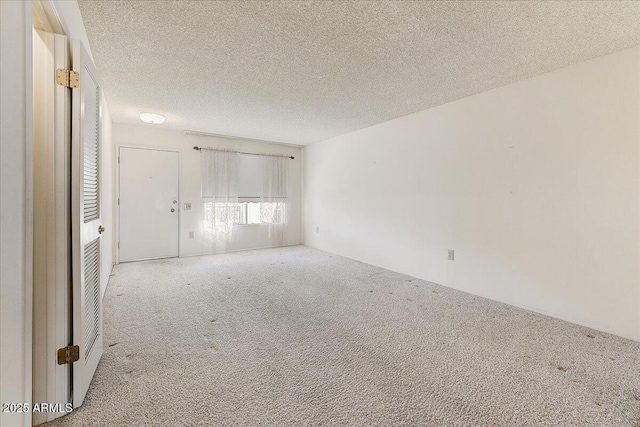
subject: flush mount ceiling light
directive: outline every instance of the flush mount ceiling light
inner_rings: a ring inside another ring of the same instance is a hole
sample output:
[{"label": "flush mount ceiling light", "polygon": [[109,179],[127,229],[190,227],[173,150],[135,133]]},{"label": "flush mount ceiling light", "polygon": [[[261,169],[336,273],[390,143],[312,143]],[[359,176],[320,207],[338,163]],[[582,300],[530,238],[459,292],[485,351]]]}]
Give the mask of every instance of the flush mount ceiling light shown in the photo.
[{"label": "flush mount ceiling light", "polygon": [[165,122],[165,116],[158,114],[152,113],[148,113],[142,112],[144,113],[140,113],[140,119],[145,122],[147,123],[154,124],[161,124]]}]

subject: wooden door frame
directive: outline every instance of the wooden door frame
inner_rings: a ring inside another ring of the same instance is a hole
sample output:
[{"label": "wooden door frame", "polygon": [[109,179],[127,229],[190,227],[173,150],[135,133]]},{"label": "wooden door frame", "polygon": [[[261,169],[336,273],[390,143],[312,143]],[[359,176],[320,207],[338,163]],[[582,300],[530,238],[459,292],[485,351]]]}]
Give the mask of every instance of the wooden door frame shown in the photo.
[{"label": "wooden door frame", "polygon": [[115,179],[116,207],[115,224],[117,240],[114,244],[116,248],[116,256],[115,263],[120,264],[120,249],[119,245],[120,241],[120,221],[121,217],[120,208],[120,167],[120,156],[121,148],[139,149],[146,150],[170,152],[174,152],[178,153],[178,238],[178,258],[182,257],[182,215],[181,198],[180,194],[182,177],[181,165],[182,152],[180,149],[162,148],[150,147],[126,144],[116,144],[115,148],[116,150],[116,163],[117,170],[115,174]]}]

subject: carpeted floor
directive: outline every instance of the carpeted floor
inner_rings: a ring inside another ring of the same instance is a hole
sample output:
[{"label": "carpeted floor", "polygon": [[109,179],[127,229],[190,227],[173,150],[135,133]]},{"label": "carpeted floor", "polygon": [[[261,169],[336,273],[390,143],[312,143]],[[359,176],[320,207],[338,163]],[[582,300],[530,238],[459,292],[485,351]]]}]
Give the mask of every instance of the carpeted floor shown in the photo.
[{"label": "carpeted floor", "polygon": [[640,426],[640,344],[313,249],[301,246],[232,254],[123,264],[116,267],[104,300],[105,351],[83,407],[51,424],[63,426],[289,426],[312,425],[335,426]]}]

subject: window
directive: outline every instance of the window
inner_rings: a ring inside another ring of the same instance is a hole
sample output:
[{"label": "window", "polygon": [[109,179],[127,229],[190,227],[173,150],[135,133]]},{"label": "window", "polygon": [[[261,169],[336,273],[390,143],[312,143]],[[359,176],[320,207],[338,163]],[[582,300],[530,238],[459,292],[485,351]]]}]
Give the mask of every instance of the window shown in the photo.
[{"label": "window", "polygon": [[204,223],[207,228],[213,228],[215,223],[232,223],[236,224],[239,223],[241,215],[240,203],[218,203],[208,202],[204,204]]},{"label": "window", "polygon": [[265,224],[280,224],[285,222],[285,214],[286,210],[284,202],[251,202],[242,201],[235,203],[220,203],[208,202],[204,204],[204,222],[206,231],[212,231],[215,223],[222,224],[232,223],[238,225]]},{"label": "window", "polygon": [[201,153],[203,161],[202,166],[203,175],[202,184],[202,195],[204,208],[203,229],[220,242],[227,241],[236,225],[261,225],[268,233],[269,237],[277,244],[284,244],[287,204],[287,158],[283,156],[271,156],[239,155],[233,152],[210,151]]},{"label": "window", "polygon": [[263,202],[258,204],[259,206],[260,223],[277,224],[282,224],[286,223],[286,206],[285,202]]}]

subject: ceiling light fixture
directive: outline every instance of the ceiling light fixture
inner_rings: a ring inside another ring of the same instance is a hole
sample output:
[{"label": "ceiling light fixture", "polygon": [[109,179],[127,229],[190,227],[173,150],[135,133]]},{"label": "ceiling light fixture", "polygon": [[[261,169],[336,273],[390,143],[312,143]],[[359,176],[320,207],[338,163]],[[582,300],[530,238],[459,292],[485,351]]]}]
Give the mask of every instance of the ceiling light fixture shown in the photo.
[{"label": "ceiling light fixture", "polygon": [[147,123],[154,124],[161,124],[165,122],[165,116],[158,114],[152,113],[148,113],[142,112],[144,113],[140,113],[140,119],[145,122]]}]

